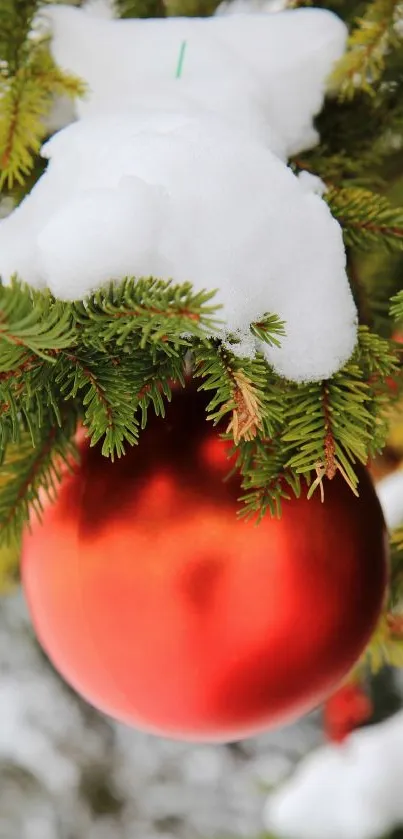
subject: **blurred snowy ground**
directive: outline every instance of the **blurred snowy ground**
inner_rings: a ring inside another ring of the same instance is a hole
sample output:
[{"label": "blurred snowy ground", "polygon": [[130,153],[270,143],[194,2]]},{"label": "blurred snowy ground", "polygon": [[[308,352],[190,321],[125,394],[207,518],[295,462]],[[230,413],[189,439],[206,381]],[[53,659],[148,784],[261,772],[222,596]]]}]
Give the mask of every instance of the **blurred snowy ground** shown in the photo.
[{"label": "blurred snowy ground", "polygon": [[35,642],[21,595],[0,599],[0,839],[205,839],[256,838],[263,830],[262,812],[269,788],[288,776],[300,759],[322,741],[320,722],[315,714],[290,728],[232,746],[196,746],[160,739],[114,724],[87,706],[54,674]]},{"label": "blurred snowy ground", "polygon": [[268,797],[264,813],[266,827],[290,839],[377,839],[403,823],[403,798],[402,794],[403,758],[403,710],[382,723],[354,732],[342,746],[325,745],[304,758],[292,776]]}]

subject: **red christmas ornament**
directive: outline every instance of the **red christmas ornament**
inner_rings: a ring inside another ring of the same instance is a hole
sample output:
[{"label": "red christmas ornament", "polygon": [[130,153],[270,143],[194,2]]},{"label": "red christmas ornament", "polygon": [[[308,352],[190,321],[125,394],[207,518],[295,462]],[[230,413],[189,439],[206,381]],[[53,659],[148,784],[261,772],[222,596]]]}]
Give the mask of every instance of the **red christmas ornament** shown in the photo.
[{"label": "red christmas ornament", "polygon": [[222,442],[204,415],[205,396],[188,389],[174,394],[165,419],[151,416],[139,444],[113,464],[85,441],[81,445],[82,465],[65,477],[56,502],[46,506],[42,525],[35,521],[24,539],[22,572],[24,586],[38,638],[58,670],[72,686],[96,707],[116,718],[153,733],[181,739],[213,741],[239,740],[291,719],[316,706],[344,678],[368,642],[382,606],[387,574],[385,529],[381,509],[368,473],[360,468],[359,499],[354,496],[340,475],[325,483],[325,503],[321,504],[319,491],[309,502],[305,497],[284,502],[281,520],[265,517],[260,524],[236,518],[240,488],[238,476],[222,482],[229,469],[228,444]]},{"label": "red christmas ornament", "polygon": [[373,711],[373,706],[370,698],[362,687],[357,681],[346,683],[327,699],[324,706],[324,728],[326,736],[330,741],[340,743],[344,741],[356,727],[369,720]]}]

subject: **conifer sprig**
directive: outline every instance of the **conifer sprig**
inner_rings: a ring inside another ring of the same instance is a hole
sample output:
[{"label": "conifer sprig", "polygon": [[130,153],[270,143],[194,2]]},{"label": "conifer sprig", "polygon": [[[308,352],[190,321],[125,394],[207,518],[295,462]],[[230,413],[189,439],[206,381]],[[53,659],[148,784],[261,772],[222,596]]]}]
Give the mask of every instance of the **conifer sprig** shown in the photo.
[{"label": "conifer sprig", "polygon": [[262,341],[270,346],[275,346],[279,347],[281,344],[281,337],[285,335],[286,331],[284,322],[280,320],[277,315],[267,314],[258,321],[252,323],[250,327],[252,334]]},{"label": "conifer sprig", "polygon": [[391,552],[390,561],[390,570],[387,602],[372,638],[358,665],[358,669],[364,670],[368,668],[374,673],[378,672],[383,666],[403,667],[403,529],[398,529],[392,533],[390,541]]},{"label": "conifer sprig", "polygon": [[282,439],[290,453],[286,464],[292,471],[305,476],[310,481],[311,472],[332,478],[337,470],[341,471],[354,490],[357,486],[357,479],[354,469],[354,462],[366,463],[369,456],[374,456],[385,443],[388,426],[388,415],[390,400],[386,392],[385,376],[393,376],[397,369],[397,359],[388,342],[371,333],[363,325],[359,331],[359,341],[352,359],[331,379],[324,382],[289,386],[288,403],[285,416],[285,430]]},{"label": "conifer sprig", "polygon": [[391,302],[390,313],[391,317],[395,319],[398,324],[403,324],[403,289],[397,293],[399,294],[392,297]]},{"label": "conifer sprig", "polygon": [[55,65],[49,51],[47,37],[33,31],[34,19],[40,8],[46,4],[47,0],[2,0],[0,7],[0,98],[1,102],[0,119],[0,191],[4,187],[11,189],[17,184],[23,184],[32,169],[46,131],[45,118],[51,109],[55,96],[64,95],[73,98],[84,95],[86,87],[80,80],[71,74],[65,73]]},{"label": "conifer sprig", "polygon": [[135,280],[128,278],[120,284],[111,284],[107,290],[103,289],[93,295],[83,303],[77,302],[74,306],[75,319],[80,328],[83,342],[101,347],[111,342],[129,352],[132,342],[142,350],[148,345],[158,346],[170,353],[173,348],[188,347],[190,337],[204,338],[208,333],[218,333],[220,322],[214,316],[220,305],[209,305],[215,291],[194,292],[190,283],[180,285],[167,281],[150,278]]},{"label": "conifer sprig", "polygon": [[[65,400],[75,400],[79,397],[84,412],[83,421],[89,433],[92,446],[102,439],[102,453],[113,458],[116,453],[119,457],[125,453],[124,442],[135,445],[138,435],[138,420],[135,416],[136,400],[130,374],[118,358],[103,355],[96,352],[75,352],[67,351],[59,355],[60,374],[55,376]],[[68,366],[64,365],[67,360]]]},{"label": "conifer sprig", "polygon": [[2,76],[15,74],[29,49],[29,36],[35,16],[39,7],[39,0],[2,0],[0,7],[0,48],[1,72]]},{"label": "conifer sprig", "polygon": [[267,514],[276,517],[281,517],[282,501],[294,496],[299,497],[301,492],[301,483],[299,474],[286,466],[287,454],[283,447],[280,432],[270,438],[256,438],[252,441],[242,441],[238,448],[237,467],[242,477],[242,493],[239,499],[241,506],[238,512],[239,517],[250,519],[255,519],[257,523]]},{"label": "conifer sprig", "polygon": [[225,417],[229,419],[227,430],[237,444],[242,440],[252,440],[260,433],[273,436],[282,414],[278,399],[278,387],[262,355],[257,354],[254,359],[242,359],[232,354],[225,346],[217,342],[206,345],[195,345],[193,352],[194,362],[193,374],[195,378],[203,378],[199,389],[215,392],[207,407],[207,418],[216,425]]},{"label": "conifer sprig", "polygon": [[0,544],[11,543],[18,539],[22,527],[32,513],[40,517],[43,506],[44,497],[54,498],[64,470],[72,465],[72,458],[76,457],[76,450],[72,440],[77,418],[70,412],[64,419],[61,427],[54,423],[49,417],[45,418],[41,428],[36,429],[33,440],[28,432],[22,433],[17,444],[8,445],[7,455],[2,465],[0,479]]},{"label": "conifer sprig", "polygon": [[119,18],[160,18],[165,17],[166,11],[163,0],[115,0],[115,7],[117,10]]},{"label": "conifer sprig", "polygon": [[357,20],[356,25],[349,37],[347,51],[337,65],[331,77],[329,84],[330,90],[336,90],[341,98],[352,98],[360,90],[370,95],[374,95],[374,84],[379,81],[384,71],[386,58],[391,49],[399,46],[401,42],[401,35],[399,23],[402,19],[403,13],[401,0],[372,0],[363,15]]},{"label": "conifer sprig", "polygon": [[365,250],[376,248],[382,248],[392,251],[403,251],[403,208],[392,206],[387,198],[363,188],[353,187],[333,188],[328,190],[325,197],[333,216],[338,220],[342,228],[346,245]]},{"label": "conifer sprig", "polygon": [[17,370],[28,361],[31,355],[38,356],[51,363],[57,351],[74,344],[76,340],[72,308],[68,303],[55,300],[48,291],[38,292],[15,279],[9,286],[0,285],[0,371]]}]

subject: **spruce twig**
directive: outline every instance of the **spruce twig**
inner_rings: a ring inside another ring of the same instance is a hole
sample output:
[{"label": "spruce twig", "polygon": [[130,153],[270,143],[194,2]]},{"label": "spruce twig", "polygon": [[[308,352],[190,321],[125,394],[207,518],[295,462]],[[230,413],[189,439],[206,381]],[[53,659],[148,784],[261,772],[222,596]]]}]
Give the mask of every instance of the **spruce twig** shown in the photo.
[{"label": "spruce twig", "polygon": [[63,466],[71,468],[72,457],[76,457],[76,451],[71,441],[77,419],[71,413],[64,419],[63,428],[48,419],[36,433],[33,441],[28,431],[21,435],[18,444],[8,445],[7,456],[2,465],[0,480],[0,544],[8,544],[18,538],[23,524],[28,521],[31,512],[40,517],[43,507],[44,495],[54,499],[63,471]]},{"label": "spruce twig", "polygon": [[329,83],[330,90],[336,90],[341,98],[352,98],[359,90],[374,96],[374,83],[380,79],[385,67],[385,60],[389,51],[399,45],[400,40],[399,29],[396,25],[398,17],[401,13],[401,0],[372,0],[363,15],[358,19],[356,27],[352,31],[349,38],[347,51],[334,70]]},{"label": "spruce twig", "polygon": [[342,227],[346,245],[365,250],[376,248],[383,248],[390,251],[403,251],[403,208],[392,206],[385,196],[375,194],[366,189],[354,187],[346,187],[339,189],[333,188],[327,191],[325,198],[334,217],[338,220]]},{"label": "spruce twig", "polygon": [[34,31],[34,17],[47,0],[2,0],[0,8],[0,97],[1,101],[0,124],[0,188],[12,189],[16,184],[23,184],[33,169],[42,141],[46,134],[45,118],[51,109],[55,96],[63,95],[74,98],[84,95],[86,87],[80,80],[71,74],[62,72],[54,63],[48,47],[48,38]]}]

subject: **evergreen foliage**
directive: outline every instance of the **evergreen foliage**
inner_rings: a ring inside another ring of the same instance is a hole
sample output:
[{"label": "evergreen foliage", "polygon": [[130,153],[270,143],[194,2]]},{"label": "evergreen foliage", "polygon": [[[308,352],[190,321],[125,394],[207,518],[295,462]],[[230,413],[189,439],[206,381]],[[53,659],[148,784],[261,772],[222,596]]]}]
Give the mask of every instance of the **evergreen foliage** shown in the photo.
[{"label": "evergreen foliage", "polygon": [[330,88],[337,90],[341,98],[352,98],[358,89],[370,95],[374,95],[374,83],[378,82],[385,69],[386,58],[390,50],[398,47],[402,33],[400,26],[403,15],[401,0],[374,0],[367,7],[351,32],[346,53],[335,69],[330,82]]},{"label": "evergreen foliage", "polygon": [[40,0],[1,0],[0,11],[0,189],[5,186],[10,190],[16,184],[22,184],[32,169],[42,141],[46,134],[46,125],[44,119],[49,113],[55,96],[64,95],[74,98],[83,94],[85,88],[81,81],[73,76],[62,72],[53,62],[47,44],[47,38],[34,28],[34,20],[41,6]]},{"label": "evergreen foliage", "polygon": [[403,667],[403,622],[402,609],[403,587],[403,529],[399,529],[393,533],[391,541],[391,567],[389,593],[387,606],[379,622],[378,626],[358,668],[360,669],[369,666],[373,673],[378,672],[383,666],[387,665],[399,668]]},{"label": "evergreen foliage", "polygon": [[[272,372],[261,354],[252,359],[242,359],[231,351],[231,335],[224,344],[220,337],[207,337],[221,326],[215,315],[211,292],[193,292],[189,283],[181,286],[151,278],[137,281],[130,278],[116,288],[113,284],[82,302],[68,303],[55,300],[48,291],[38,293],[16,280],[8,287],[0,287],[0,358],[0,453],[7,463],[8,447],[18,444],[29,430],[33,446],[37,444],[37,432],[42,433],[44,416],[57,427],[64,415],[80,416],[94,444],[101,440],[105,456],[124,455],[125,444],[136,444],[151,404],[157,413],[164,413],[164,399],[170,398],[170,382],[184,379],[186,365],[191,363],[195,377],[201,379],[200,387],[213,393],[206,414],[215,424],[226,417],[226,433],[240,449],[241,469],[248,492],[244,498],[248,513],[277,509],[286,484],[299,492],[299,475],[308,479],[318,470],[330,479],[339,468],[355,488],[354,461],[364,462],[383,445],[387,431],[386,415],[390,404],[384,378],[397,375],[397,362],[393,346],[361,326],[359,343],[353,359],[328,382],[298,385],[283,381]],[[271,344],[280,341],[284,327],[275,316],[268,316],[250,329]],[[28,509],[22,506],[18,510],[20,527]],[[27,480],[21,467],[21,485]]]},{"label": "evergreen foliage", "polygon": [[396,296],[392,297],[390,312],[392,317],[396,320],[398,324],[403,324],[403,288]]},{"label": "evergreen foliage", "polygon": [[74,452],[74,444],[72,440],[76,426],[75,418],[73,412],[69,411],[60,425],[55,424],[49,412],[45,412],[41,426],[32,433],[28,431],[21,432],[17,442],[7,446],[7,454],[2,464],[0,483],[0,516],[1,528],[7,536],[8,543],[19,538],[20,532],[20,522],[28,520],[30,513],[40,514],[45,493],[49,498],[54,498],[63,472],[62,464],[71,468],[71,456]]},{"label": "evergreen foliage", "polygon": [[331,188],[325,196],[333,215],[339,222],[343,230],[346,245],[362,249],[385,248],[392,251],[403,251],[403,208],[396,208],[392,206],[386,197],[373,193],[366,189],[348,186],[340,189]]}]

